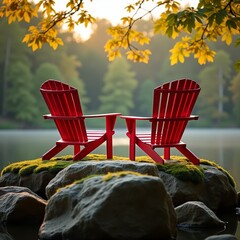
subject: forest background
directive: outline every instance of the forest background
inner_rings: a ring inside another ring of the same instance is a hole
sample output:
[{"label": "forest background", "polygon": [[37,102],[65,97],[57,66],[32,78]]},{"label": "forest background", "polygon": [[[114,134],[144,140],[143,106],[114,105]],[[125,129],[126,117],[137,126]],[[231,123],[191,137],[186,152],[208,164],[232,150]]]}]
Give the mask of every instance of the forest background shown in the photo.
[{"label": "forest background", "polygon": [[[105,30],[112,25],[109,21],[102,19],[98,20],[91,37],[86,41],[79,40],[70,32],[62,32],[61,36],[64,42],[64,46],[59,46],[55,51],[46,46],[35,52],[21,42],[28,29],[27,23],[14,23],[9,26],[5,19],[0,19],[0,129],[23,128],[53,128],[52,122],[43,120],[42,115],[48,112],[39,90],[42,83],[48,79],[56,79],[78,88],[84,114],[90,114],[112,112],[120,112],[125,115],[151,116],[153,89],[163,83],[182,78],[189,78],[199,82],[201,90],[194,112],[200,116],[200,120],[189,123],[191,127],[240,127],[240,74],[234,70],[234,63],[239,57],[239,49],[232,45],[228,46],[220,41],[211,44],[212,49],[216,51],[215,62],[200,66],[195,58],[186,59],[184,63],[171,66],[169,58],[170,54],[169,50],[173,47],[175,41],[160,35],[154,36],[149,47],[152,53],[149,63],[134,63],[122,58],[109,62],[103,47],[109,37]],[[137,28],[147,31],[151,28],[151,21],[142,20],[137,23]],[[87,123],[92,127],[102,126],[102,122],[97,121]],[[118,119],[117,126],[124,126],[124,122]]]}]

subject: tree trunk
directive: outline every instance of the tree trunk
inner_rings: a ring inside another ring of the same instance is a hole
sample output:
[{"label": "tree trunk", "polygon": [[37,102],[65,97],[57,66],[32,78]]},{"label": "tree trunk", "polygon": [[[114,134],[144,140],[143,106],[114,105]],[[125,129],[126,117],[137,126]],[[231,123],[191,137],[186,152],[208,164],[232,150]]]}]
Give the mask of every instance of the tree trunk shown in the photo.
[{"label": "tree trunk", "polygon": [[7,108],[6,110],[7,105],[6,100],[8,86],[7,77],[7,73],[10,59],[11,45],[11,39],[8,35],[7,41],[6,52],[5,56],[5,60],[3,74],[3,88],[2,105],[2,116],[5,117],[7,113]]}]

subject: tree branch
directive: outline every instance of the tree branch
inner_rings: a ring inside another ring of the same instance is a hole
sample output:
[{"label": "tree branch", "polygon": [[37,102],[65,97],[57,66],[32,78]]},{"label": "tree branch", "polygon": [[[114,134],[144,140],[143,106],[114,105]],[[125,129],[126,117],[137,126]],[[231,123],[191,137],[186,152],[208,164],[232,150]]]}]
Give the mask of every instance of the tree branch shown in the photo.
[{"label": "tree branch", "polygon": [[[49,26],[45,31],[41,32],[41,34],[45,34],[51,29],[55,26],[57,25],[57,23],[62,21],[70,16],[74,15],[74,14],[80,10],[81,5],[83,2],[83,0],[80,0],[80,2],[68,11],[64,11],[60,13],[56,13],[53,17],[53,20],[49,22]],[[60,16],[62,17],[59,17]]]}]

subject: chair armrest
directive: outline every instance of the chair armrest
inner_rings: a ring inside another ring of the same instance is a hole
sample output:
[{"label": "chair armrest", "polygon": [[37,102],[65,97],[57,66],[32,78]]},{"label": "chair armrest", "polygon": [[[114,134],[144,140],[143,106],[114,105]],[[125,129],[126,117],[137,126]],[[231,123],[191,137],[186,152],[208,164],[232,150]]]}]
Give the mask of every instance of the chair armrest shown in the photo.
[{"label": "chair armrest", "polygon": [[156,121],[174,121],[191,120],[196,120],[200,117],[196,115],[191,115],[188,117],[177,117],[161,118],[146,117],[132,116],[120,116],[120,118],[124,119],[129,123],[133,122],[133,121],[135,122],[137,120],[147,120],[151,122]]},{"label": "chair armrest", "polygon": [[188,117],[174,117],[158,118],[152,118],[151,121],[175,121],[190,120],[198,120],[199,116],[195,115],[191,115]]},{"label": "chair armrest", "polygon": [[59,119],[66,120],[69,119],[67,120],[71,119],[75,119],[79,117],[77,116],[53,116],[50,114],[47,114],[43,115],[43,118],[46,119]]},{"label": "chair armrest", "polygon": [[113,130],[116,122],[117,116],[119,116],[122,114],[120,113],[106,113],[104,114],[100,114],[88,115],[84,115],[83,118],[89,118],[87,119],[94,118],[98,118],[103,117],[105,118],[106,128],[106,134],[108,135],[110,134],[111,136],[114,132]]},{"label": "chair armrest", "polygon": [[189,119],[190,117],[190,120],[198,120],[199,118],[199,116],[197,115],[190,115]]},{"label": "chair armrest", "polygon": [[150,117],[146,117],[134,116],[121,116],[119,117],[127,120],[151,120],[154,118]]},{"label": "chair armrest", "polygon": [[131,140],[129,141],[133,141],[136,135],[136,130],[137,120],[143,120],[152,121],[153,118],[152,117],[148,117],[132,116],[120,116],[120,118],[125,119],[128,131],[126,134]]},{"label": "chair armrest", "polygon": [[50,119],[51,118],[51,114],[46,114],[42,116],[44,117],[42,118],[46,119]]},{"label": "chair armrest", "polygon": [[122,114],[120,113],[109,113],[107,114],[99,114],[91,115],[75,116],[52,116],[51,114],[47,114],[43,115],[44,119],[71,119],[84,118],[82,119],[86,118],[90,118],[105,117],[109,117],[118,116]]},{"label": "chair armrest", "polygon": [[119,116],[122,114],[120,113],[107,113],[105,114],[98,114],[88,115],[84,115],[81,117],[86,118],[95,118],[106,117]]}]

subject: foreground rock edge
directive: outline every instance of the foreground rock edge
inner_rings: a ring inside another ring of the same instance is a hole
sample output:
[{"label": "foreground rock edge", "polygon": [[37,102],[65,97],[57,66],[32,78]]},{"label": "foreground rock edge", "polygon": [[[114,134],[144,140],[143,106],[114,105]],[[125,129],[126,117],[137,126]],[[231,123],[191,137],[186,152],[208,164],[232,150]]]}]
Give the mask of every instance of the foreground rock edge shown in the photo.
[{"label": "foreground rock edge", "polygon": [[50,198],[46,210],[45,218],[40,230],[39,239],[68,239],[75,240],[79,239],[80,234],[82,239],[152,239],[171,239],[175,237],[176,233],[176,214],[171,199],[166,191],[162,181],[159,177],[136,174],[128,172],[124,173],[120,172],[112,175],[96,176],[89,178],[79,183],[72,184],[60,190]]},{"label": "foreground rock edge", "polygon": [[[102,164],[103,164],[107,161],[103,161]],[[133,163],[135,164],[140,165],[139,163]],[[89,161],[89,163],[91,162],[93,161]],[[51,179],[54,179],[55,175],[54,177]],[[152,165],[154,164],[149,164]],[[130,162],[132,163],[134,162]],[[98,160],[98,162],[99,162],[99,161]],[[121,160],[121,162],[122,162],[122,161]],[[154,172],[154,174],[155,174],[155,173]],[[15,173],[15,175],[16,175],[16,174]],[[36,175],[37,175],[37,174],[36,173]],[[35,175],[35,177],[36,177],[36,176]],[[51,181],[51,180],[50,179],[50,181]]]}]

